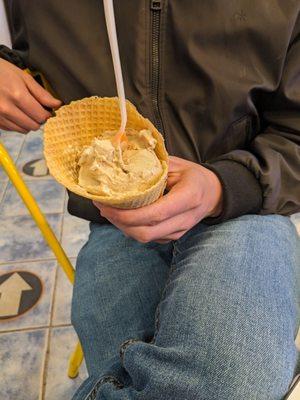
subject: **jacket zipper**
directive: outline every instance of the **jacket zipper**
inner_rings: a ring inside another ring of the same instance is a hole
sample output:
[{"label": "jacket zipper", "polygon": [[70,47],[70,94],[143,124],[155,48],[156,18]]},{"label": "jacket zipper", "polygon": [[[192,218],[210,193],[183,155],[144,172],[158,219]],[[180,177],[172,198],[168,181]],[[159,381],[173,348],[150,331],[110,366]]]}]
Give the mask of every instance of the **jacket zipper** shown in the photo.
[{"label": "jacket zipper", "polygon": [[161,20],[162,0],[151,0],[151,7],[152,27],[151,58],[152,62],[151,69],[151,99],[154,115],[156,125],[158,130],[164,135],[164,130],[162,118],[159,106],[159,95],[160,73],[160,26]]}]

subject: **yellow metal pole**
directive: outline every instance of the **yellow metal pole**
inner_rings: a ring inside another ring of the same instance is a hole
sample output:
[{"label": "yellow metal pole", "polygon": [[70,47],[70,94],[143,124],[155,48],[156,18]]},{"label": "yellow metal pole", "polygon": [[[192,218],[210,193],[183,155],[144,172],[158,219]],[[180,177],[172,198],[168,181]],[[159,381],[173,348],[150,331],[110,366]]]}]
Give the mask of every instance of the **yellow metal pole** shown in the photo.
[{"label": "yellow metal pole", "polygon": [[73,379],[77,377],[79,370],[79,368],[83,360],[83,351],[80,342],[78,342],[74,351],[70,358],[69,363],[68,372],[68,376]]},{"label": "yellow metal pole", "polygon": [[24,182],[21,176],[15,166],[13,161],[3,145],[0,142],[0,162],[8,176],[26,205],[29,211],[42,233],[46,241],[52,250],[71,283],[74,284],[75,272],[73,267],[61,246],[39,207]]}]

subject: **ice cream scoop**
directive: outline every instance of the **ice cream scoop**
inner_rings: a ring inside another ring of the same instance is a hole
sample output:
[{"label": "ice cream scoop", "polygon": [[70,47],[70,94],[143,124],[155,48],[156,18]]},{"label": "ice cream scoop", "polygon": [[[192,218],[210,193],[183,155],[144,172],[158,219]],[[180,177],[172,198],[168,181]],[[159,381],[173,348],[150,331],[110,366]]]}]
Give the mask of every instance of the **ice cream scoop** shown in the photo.
[{"label": "ice cream scoop", "polygon": [[127,131],[127,141],[121,144],[122,157],[119,156],[119,147],[113,139],[116,132],[106,132],[99,138],[94,138],[89,146],[85,146],[78,161],[79,169],[78,183],[90,193],[106,196],[115,196],[125,192],[130,193],[141,192],[152,186],[160,177],[163,171],[162,165],[154,151],[157,141],[153,136],[150,130],[143,129],[139,132],[133,130]]}]

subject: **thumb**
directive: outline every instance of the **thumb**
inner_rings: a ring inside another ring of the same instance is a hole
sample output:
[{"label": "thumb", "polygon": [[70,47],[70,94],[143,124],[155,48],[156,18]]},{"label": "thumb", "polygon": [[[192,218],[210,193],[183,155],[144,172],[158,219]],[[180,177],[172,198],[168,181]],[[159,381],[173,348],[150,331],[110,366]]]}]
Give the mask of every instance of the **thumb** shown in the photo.
[{"label": "thumb", "polygon": [[54,97],[38,83],[36,82],[34,78],[27,74],[26,75],[25,82],[28,89],[35,99],[41,104],[50,108],[57,108],[63,103],[58,99]]},{"label": "thumb", "polygon": [[177,184],[180,182],[182,176],[180,172],[171,172],[169,171],[167,179],[166,189],[169,191],[170,190]]},{"label": "thumb", "polygon": [[183,162],[185,161],[177,157],[171,156],[169,156],[168,174],[167,181],[167,187],[166,185],[167,190],[169,190],[175,185],[179,182],[182,176],[183,168]]},{"label": "thumb", "polygon": [[186,165],[188,162],[188,161],[178,157],[174,156],[169,156],[168,170],[171,172],[178,171],[179,171],[186,167]]}]

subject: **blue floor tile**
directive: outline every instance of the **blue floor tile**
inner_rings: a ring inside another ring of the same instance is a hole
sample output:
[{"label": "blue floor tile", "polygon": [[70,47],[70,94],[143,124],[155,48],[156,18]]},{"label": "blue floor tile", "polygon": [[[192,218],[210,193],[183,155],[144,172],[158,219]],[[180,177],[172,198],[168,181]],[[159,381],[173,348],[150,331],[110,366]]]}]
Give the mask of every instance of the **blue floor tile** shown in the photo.
[{"label": "blue floor tile", "polygon": [[2,185],[2,183],[6,183],[8,181],[8,177],[4,171],[1,165],[0,166],[0,185]]},{"label": "blue floor tile", "polygon": [[[23,216],[9,217],[0,215],[0,262],[5,263],[12,261],[21,260],[19,261],[49,258],[53,258],[55,257],[43,238],[41,233],[31,216]],[[49,223],[57,237],[60,235],[62,214],[50,214],[46,216]]]},{"label": "blue floor tile", "polygon": [[[26,136],[19,133],[13,132],[6,132],[2,131],[0,137],[0,141],[4,146],[13,160],[14,161],[16,161],[19,155],[21,149],[23,145]],[[2,167],[0,165],[0,184],[1,186],[2,182],[7,182],[8,178]]]},{"label": "blue floor tile", "polygon": [[43,151],[43,132],[41,128],[40,130],[33,132],[28,133],[26,136],[23,148],[22,149],[19,159],[21,160],[25,160],[28,156],[37,155],[41,155]]},{"label": "blue floor tile", "polygon": [[88,221],[75,217],[65,212],[64,216],[62,238],[62,245],[69,257],[77,257],[79,251],[86,241],[87,241],[89,233],[89,225]]},{"label": "blue floor tile", "polygon": [[70,400],[79,386],[87,377],[87,372],[84,362],[81,367],[77,379],[69,379],[67,375],[68,362],[70,355],[74,350],[78,339],[72,327],[66,327],[64,328],[55,328],[51,329],[50,344],[50,349],[47,369],[46,378],[45,400]]},{"label": "blue floor tile", "polygon": [[[43,180],[28,181],[27,184],[28,188],[37,202],[43,212],[48,214],[51,213],[62,213],[64,206],[65,188],[52,179]],[[13,186],[9,184],[0,207],[0,214],[8,216],[28,215],[28,210]],[[1,197],[1,188],[0,190],[0,199]]]},{"label": "blue floor tile", "polygon": [[17,167],[20,172],[22,176],[25,180],[34,180],[49,179],[49,174],[45,177],[39,178],[33,177],[23,173],[23,168],[25,164],[31,161],[38,159],[44,158],[43,153],[43,132],[44,131],[40,130],[35,132],[30,132],[27,136],[17,161]]},{"label": "blue floor tile", "polygon": [[[67,278],[65,274],[60,266],[58,266],[56,285],[55,290],[54,297],[53,314],[52,325],[55,326],[55,325],[70,324],[71,322],[70,315],[71,317],[71,307],[72,293],[73,287]],[[74,268],[75,268],[76,259],[72,258],[70,260]]]},{"label": "blue floor tile", "polygon": [[[48,326],[50,322],[50,313],[55,281],[56,261],[46,261],[26,263],[22,263],[3,265],[0,266],[0,275],[4,274],[8,272],[17,271],[28,271],[38,276],[42,282],[43,286],[43,290],[39,301],[28,311],[21,315],[11,319],[4,319],[0,320],[0,332],[5,331],[18,329],[42,327]],[[18,292],[14,294],[18,297]],[[1,304],[1,297],[0,302]]]},{"label": "blue floor tile", "polygon": [[1,133],[0,140],[1,142],[9,153],[11,157],[12,157],[14,161],[16,160],[19,154],[26,137],[26,136],[20,133],[14,132],[6,132],[2,131]]},{"label": "blue floor tile", "polygon": [[40,400],[40,389],[43,365],[46,347],[46,330],[36,330],[34,331],[20,332],[0,334],[0,352],[1,368],[0,391],[0,398],[4,400]]}]

